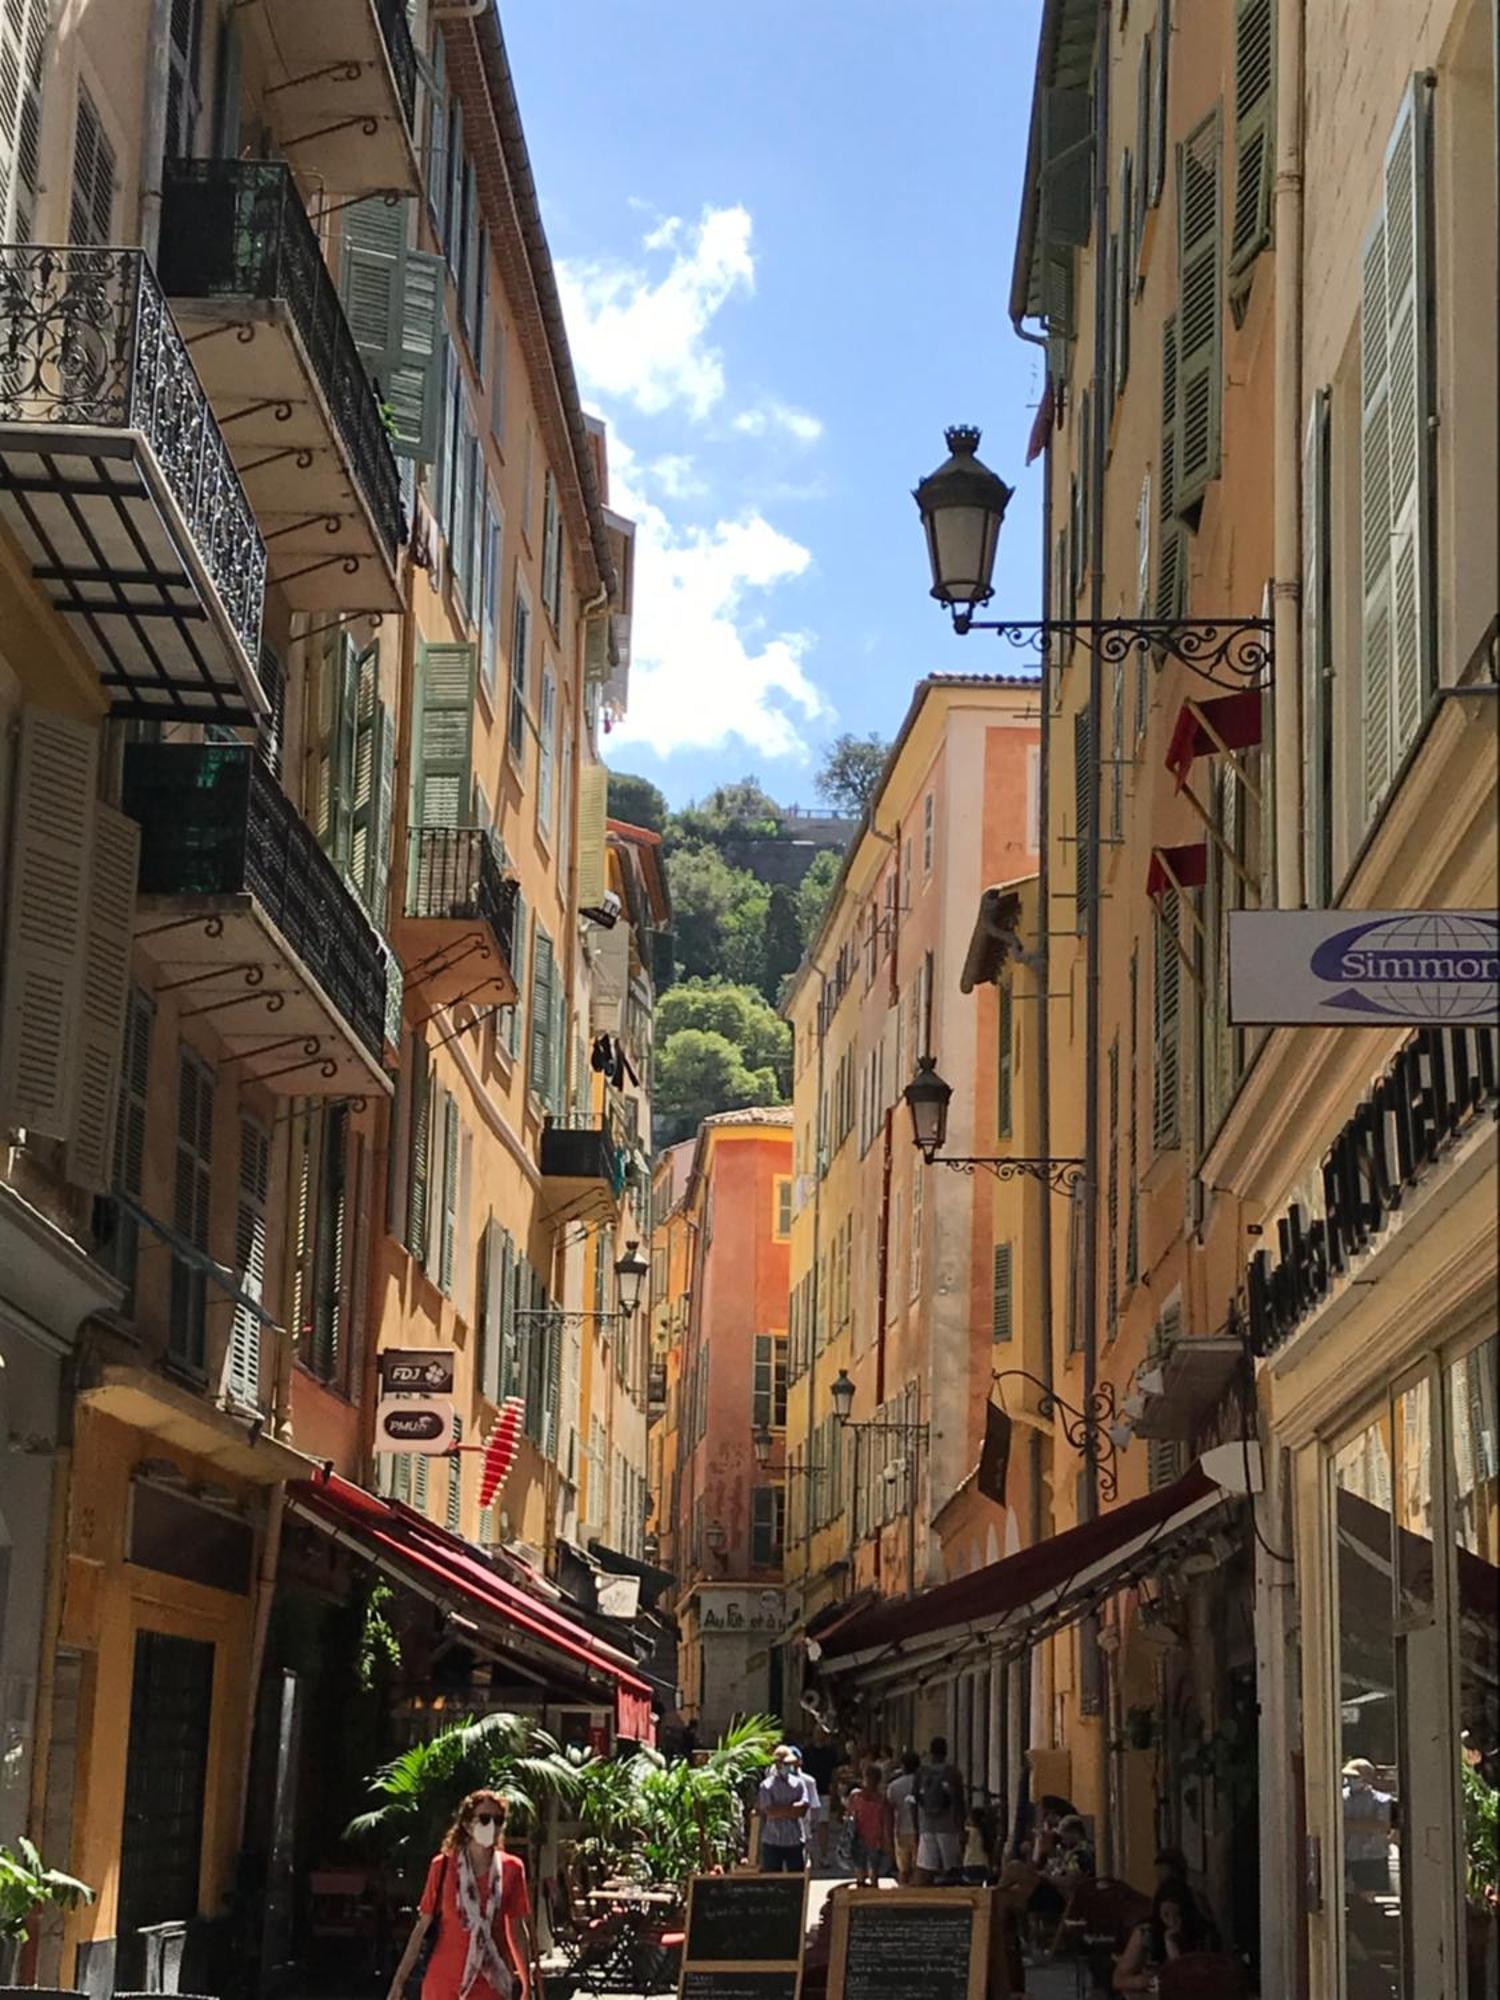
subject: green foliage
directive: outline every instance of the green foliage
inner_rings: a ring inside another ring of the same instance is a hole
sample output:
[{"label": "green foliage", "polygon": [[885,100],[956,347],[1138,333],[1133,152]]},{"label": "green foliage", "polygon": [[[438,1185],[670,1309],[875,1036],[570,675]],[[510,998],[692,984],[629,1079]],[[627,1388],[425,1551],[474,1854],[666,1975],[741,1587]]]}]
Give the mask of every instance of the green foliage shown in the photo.
[{"label": "green foliage", "polygon": [[641,776],[611,770],[608,775],[607,808],[609,816],[634,826],[643,827],[660,834],[666,830],[669,810],[665,796],[653,783]]},{"label": "green foliage", "polygon": [[863,813],[874,793],[887,760],[889,745],[875,732],[861,738],[845,731],[827,748],[815,780],[817,795],[838,811],[855,817]]},{"label": "green foliage", "polygon": [[691,1135],[701,1120],[718,1112],[782,1102],[776,1075],[770,1068],[748,1069],[737,1047],[721,1034],[687,1027],[658,1046],[654,1108],[668,1143]]},{"label": "green foliage", "polygon": [[95,1891],[79,1880],[45,1865],[33,1843],[22,1835],[15,1849],[0,1846],[0,1939],[12,1946],[24,1940],[30,1918],[42,1908],[71,1909],[94,1902]]},{"label": "green foliage", "polygon": [[622,1762],[574,1752],[579,1781],[575,1807],[581,1826],[580,1850],[591,1865],[602,1870],[630,1869],[646,1873],[652,1881],[684,1886],[690,1874],[729,1864],[739,1855],[744,1825],[744,1798],[747,1787],[766,1767],[780,1730],[770,1717],[754,1716],[735,1725],[699,1764],[688,1758],[668,1763],[656,1752],[644,1748]]},{"label": "green foliage", "polygon": [[507,1801],[513,1825],[522,1830],[541,1819],[551,1796],[569,1801],[577,1791],[578,1771],[552,1737],[515,1714],[501,1712],[455,1723],[380,1767],[368,1781],[368,1791],[380,1802],[348,1823],[345,1839],[370,1843],[409,1881],[413,1883],[439,1845],[462,1798],[475,1789],[490,1788]]},{"label": "green foliage", "polygon": [[356,1665],[359,1687],[366,1693],[372,1692],[401,1666],[401,1651],[398,1637],[386,1614],[387,1608],[394,1600],[393,1589],[382,1580],[378,1579],[371,1585],[363,1606]]},{"label": "green foliage", "polygon": [[800,963],[803,947],[797,892],[785,884],[777,883],[771,887],[765,931],[764,960],[764,980],[767,991],[779,1000],[786,981]]},{"label": "green foliage", "polygon": [[809,947],[817,932],[842,863],[842,856],[830,850],[824,850],[815,857],[798,890],[798,915],[804,952]]},{"label": "green foliage", "polygon": [[1500,1791],[1489,1784],[1479,1772],[1464,1761],[1461,1769],[1466,1867],[1466,1894],[1475,1903],[1492,1905],[1500,1895]]},{"label": "green foliage", "polygon": [[677,848],[668,864],[679,975],[684,978],[719,977],[761,987],[764,972],[766,923],[770,889],[747,870],[733,865],[712,845],[696,844]]},{"label": "green foliage", "polygon": [[780,809],[752,775],[736,783],[720,786],[703,801],[691,805],[674,815],[669,830],[669,845],[718,841],[726,838],[776,834],[780,823]]},{"label": "green foliage", "polygon": [[791,1031],[759,992],[751,986],[724,981],[695,979],[679,983],[659,999],[656,1015],[656,1031],[659,1044],[688,1028],[719,1034],[737,1047],[744,1065],[751,1070],[772,1069],[782,1091],[790,1087]]}]

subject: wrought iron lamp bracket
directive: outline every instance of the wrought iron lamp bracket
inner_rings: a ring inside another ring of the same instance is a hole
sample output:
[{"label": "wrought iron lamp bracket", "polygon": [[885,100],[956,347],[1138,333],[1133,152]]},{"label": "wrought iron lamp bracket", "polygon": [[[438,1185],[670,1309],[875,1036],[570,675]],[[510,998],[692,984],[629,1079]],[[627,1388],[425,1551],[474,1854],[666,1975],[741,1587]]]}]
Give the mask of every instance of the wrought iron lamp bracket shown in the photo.
[{"label": "wrought iron lamp bracket", "polygon": [[980,619],[961,609],[953,610],[954,630],[962,635],[974,630],[992,632],[1016,650],[1041,653],[1053,637],[1079,642],[1106,664],[1123,663],[1132,653],[1155,652],[1172,658],[1212,684],[1237,692],[1269,687],[1274,659],[1272,623],[1266,618],[1221,617],[1166,620],[1140,618],[1022,621]]},{"label": "wrought iron lamp bracket", "polygon": [[1005,1182],[1022,1177],[1030,1177],[1049,1187],[1055,1193],[1071,1197],[1084,1180],[1085,1163],[1081,1158],[1067,1157],[1032,1158],[1028,1157],[973,1157],[933,1154],[928,1157],[928,1164],[936,1164],[970,1176],[981,1170],[989,1172],[997,1181]]},{"label": "wrought iron lamp bracket", "polygon": [[1111,1381],[1098,1385],[1079,1409],[1038,1377],[1022,1368],[992,1372],[991,1380],[996,1384],[1006,1379],[1023,1379],[1040,1391],[1036,1412],[1046,1421],[1058,1416],[1066,1443],[1097,1469],[1100,1499],[1110,1503],[1118,1497],[1118,1451],[1108,1429],[1119,1417],[1115,1388]]}]

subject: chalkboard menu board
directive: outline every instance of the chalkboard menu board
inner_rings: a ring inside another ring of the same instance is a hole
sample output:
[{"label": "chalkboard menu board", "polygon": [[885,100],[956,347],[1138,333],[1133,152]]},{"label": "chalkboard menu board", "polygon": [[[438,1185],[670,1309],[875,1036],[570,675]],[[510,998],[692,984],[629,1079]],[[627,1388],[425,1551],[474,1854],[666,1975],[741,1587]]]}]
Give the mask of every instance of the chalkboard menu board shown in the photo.
[{"label": "chalkboard menu board", "polygon": [[767,1970],[723,1967],[722,1965],[685,1968],[680,1989],[681,2000],[796,2000],[799,1975],[796,1967]]},{"label": "chalkboard menu board", "polygon": [[684,1965],[692,1967],[717,1964],[797,1966],[801,1957],[805,1927],[805,1878],[800,1874],[736,1874],[694,1877],[690,1886]]},{"label": "chalkboard menu board", "polygon": [[829,2000],[982,2000],[987,1988],[990,1908],[987,1889],[856,1891],[841,1897],[834,1908]]}]

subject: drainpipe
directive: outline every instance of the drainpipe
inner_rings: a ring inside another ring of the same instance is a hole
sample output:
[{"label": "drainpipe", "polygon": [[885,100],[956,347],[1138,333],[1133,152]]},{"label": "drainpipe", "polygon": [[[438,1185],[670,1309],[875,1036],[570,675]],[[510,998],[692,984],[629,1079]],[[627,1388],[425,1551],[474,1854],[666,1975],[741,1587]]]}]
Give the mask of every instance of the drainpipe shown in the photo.
[{"label": "drainpipe", "polygon": [[[1298,905],[1303,897],[1301,818],[1300,492],[1303,187],[1303,116],[1305,0],[1284,0],[1277,23],[1274,315],[1275,423],[1273,479],[1274,569],[1272,613],[1275,650],[1274,709],[1277,904]],[[1259,1422],[1265,1491],[1248,1499],[1261,1528],[1254,1547],[1254,1618],[1259,1709],[1259,1832],[1261,1855],[1261,1968],[1265,1991],[1300,1992],[1306,1931],[1303,1874],[1295,1830],[1306,1822],[1300,1789],[1299,1689],[1295,1680],[1295,1565],[1272,1554],[1294,1549],[1290,1455],[1278,1448],[1263,1400]],[[1257,1401],[1252,1362],[1246,1392],[1252,1408]]]},{"label": "drainpipe", "polygon": [[142,129],[137,218],[137,236],[149,262],[155,264],[159,242],[169,85],[172,0],[151,0],[147,47],[153,53],[148,70]]},{"label": "drainpipe", "polygon": [[1302,685],[1300,634],[1301,545],[1300,464],[1302,418],[1301,390],[1303,185],[1302,99],[1303,79],[1303,0],[1293,0],[1279,9],[1276,61],[1274,224],[1275,262],[1274,330],[1273,555],[1272,612],[1275,659],[1273,704],[1275,809],[1276,901],[1280,907],[1298,907],[1303,900],[1301,787]]},{"label": "drainpipe", "polygon": [[[1097,1384],[1100,1148],[1099,1144],[1101,939],[1100,935],[1101,785],[1095,784],[1085,851],[1088,880],[1086,915],[1085,1189],[1082,1287],[1084,1407],[1089,1409]],[[1100,1],[1095,56],[1095,154],[1093,387],[1096,412],[1092,428],[1090,481],[1093,503],[1090,543],[1090,618],[1097,622],[1104,617],[1104,490],[1107,420],[1100,398],[1108,367],[1107,289],[1104,254],[1109,228],[1109,105],[1112,9],[1109,0]],[[1108,1700],[1103,1698],[1094,1738],[1101,1872],[1113,1875],[1115,1840],[1109,1805]],[[1091,771],[1101,771],[1103,665],[1097,647],[1089,648],[1088,735]],[[1083,1518],[1096,1519],[1099,1508],[1097,1462],[1091,1456],[1086,1462]],[[1099,1655],[1100,1679],[1108,1676],[1108,1656]]]},{"label": "drainpipe", "polygon": [[[814,1186],[811,1264],[811,1306],[808,1344],[807,1429],[807,1458],[804,1468],[804,1582],[804,1607],[812,1573],[811,1553],[814,1479],[811,1469],[814,1449],[819,1319],[821,1308],[819,1269],[821,1225],[821,1191],[825,1167],[824,1138],[821,1123],[825,1074],[825,1027],[820,1003],[818,1021],[814,1117]],[[808,969],[819,981],[821,996],[826,994],[826,976],[811,962]]]}]

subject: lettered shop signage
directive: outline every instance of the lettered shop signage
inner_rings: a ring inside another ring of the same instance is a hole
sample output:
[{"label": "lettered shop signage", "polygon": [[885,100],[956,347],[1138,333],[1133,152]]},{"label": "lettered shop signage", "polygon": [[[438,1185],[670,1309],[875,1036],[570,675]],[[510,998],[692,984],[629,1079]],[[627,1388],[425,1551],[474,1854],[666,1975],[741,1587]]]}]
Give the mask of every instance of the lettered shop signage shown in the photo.
[{"label": "lettered shop signage", "polygon": [[1478,1117],[1490,1114],[1500,1100],[1500,1058],[1494,1029],[1425,1030],[1412,1038],[1339,1132],[1321,1165],[1319,1214],[1313,1205],[1294,1202],[1277,1224],[1277,1252],[1258,1251],[1247,1272],[1251,1342],[1256,1353],[1266,1354],[1288,1338],[1374,1240],[1420,1179]]},{"label": "lettered shop signage", "polygon": [[375,1418],[375,1449],[388,1452],[442,1453],[452,1444],[456,1358],[455,1347],[384,1350],[379,1357],[381,1392]]},{"label": "lettered shop signage", "polygon": [[1493,911],[1451,910],[1389,912],[1334,910],[1246,910],[1230,914],[1230,1021],[1235,1025],[1431,1026],[1500,1023],[1500,917]]}]

